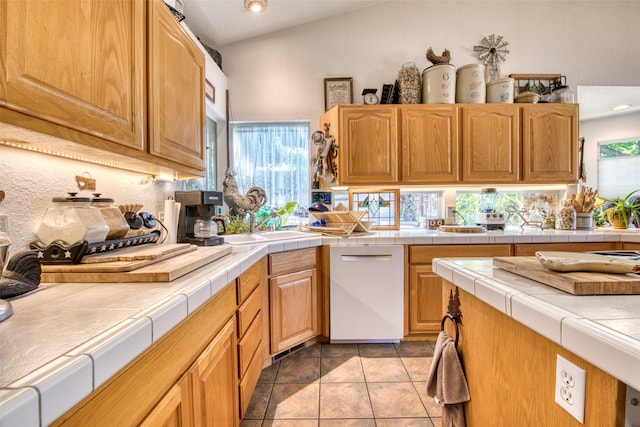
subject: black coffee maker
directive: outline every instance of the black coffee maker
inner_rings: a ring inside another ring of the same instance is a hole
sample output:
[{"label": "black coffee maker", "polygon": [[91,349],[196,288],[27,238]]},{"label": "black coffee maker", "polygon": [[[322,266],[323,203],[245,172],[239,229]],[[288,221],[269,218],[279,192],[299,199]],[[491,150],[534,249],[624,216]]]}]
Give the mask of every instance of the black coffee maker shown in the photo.
[{"label": "black coffee maker", "polygon": [[[216,214],[216,206],[222,206],[223,202],[223,193],[215,191],[191,190],[193,191],[175,191],[175,201],[180,203],[180,208],[177,231],[177,241],[183,243],[191,243],[200,246],[212,246],[219,245],[224,243],[224,239],[216,234],[226,231],[223,219],[213,218]],[[221,232],[218,227],[223,227]]]}]

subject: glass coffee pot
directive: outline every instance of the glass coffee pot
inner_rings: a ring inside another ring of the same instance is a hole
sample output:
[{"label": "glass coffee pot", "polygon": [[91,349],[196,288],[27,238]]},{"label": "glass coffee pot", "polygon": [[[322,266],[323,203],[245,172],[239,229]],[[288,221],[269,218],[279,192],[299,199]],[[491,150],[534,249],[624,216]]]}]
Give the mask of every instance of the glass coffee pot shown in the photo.
[{"label": "glass coffee pot", "polygon": [[224,222],[221,218],[202,217],[198,217],[194,222],[194,226],[193,231],[194,237],[199,238],[208,238],[216,236],[219,234],[219,228],[218,224],[221,224],[223,234],[226,231]]}]

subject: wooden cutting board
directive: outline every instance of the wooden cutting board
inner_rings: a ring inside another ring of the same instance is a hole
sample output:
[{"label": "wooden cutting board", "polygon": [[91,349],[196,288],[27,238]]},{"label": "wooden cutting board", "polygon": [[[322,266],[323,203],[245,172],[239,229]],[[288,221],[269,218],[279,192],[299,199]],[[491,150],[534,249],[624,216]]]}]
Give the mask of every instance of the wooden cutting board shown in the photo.
[{"label": "wooden cutting board", "polygon": [[542,283],[575,295],[607,295],[630,294],[640,294],[640,275],[634,274],[620,274],[589,272],[558,272],[547,269],[539,262],[535,256],[518,256],[514,257],[493,257],[493,265],[507,271]]},{"label": "wooden cutting board", "polygon": [[89,283],[98,282],[115,282],[119,283],[134,282],[166,282],[171,281],[220,258],[230,253],[233,249],[229,244],[209,247],[198,247],[194,250],[179,254],[175,256],[171,253],[159,258],[134,261],[117,261],[113,262],[67,265],[42,265],[41,282],[49,282]]},{"label": "wooden cutting board", "polygon": [[438,228],[438,230],[443,232],[462,233],[482,233],[487,232],[485,228],[481,226],[463,226],[443,225]]},{"label": "wooden cutting board", "polygon": [[188,243],[178,243],[174,244],[148,244],[120,249],[109,252],[89,255],[84,256],[81,261],[82,264],[111,262],[120,261],[135,261],[168,257],[169,254],[175,256],[182,253],[196,250],[198,246]]}]

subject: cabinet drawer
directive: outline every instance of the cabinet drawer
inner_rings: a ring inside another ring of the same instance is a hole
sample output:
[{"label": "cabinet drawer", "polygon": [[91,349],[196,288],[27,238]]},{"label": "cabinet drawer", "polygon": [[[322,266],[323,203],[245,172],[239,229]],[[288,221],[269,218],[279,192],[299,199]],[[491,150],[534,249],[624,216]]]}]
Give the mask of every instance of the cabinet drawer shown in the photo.
[{"label": "cabinet drawer", "polygon": [[534,256],[536,251],[557,251],[580,252],[592,251],[613,250],[618,248],[618,243],[614,242],[591,242],[589,243],[562,243],[528,244],[516,244],[514,254],[516,256]]},{"label": "cabinet drawer", "polygon": [[256,351],[261,343],[263,334],[263,325],[262,312],[260,311],[253,322],[252,322],[243,338],[238,342],[239,378],[243,377]]},{"label": "cabinet drawer", "polygon": [[262,304],[262,286],[260,283],[258,286],[238,309],[238,337],[242,338],[245,333],[261,308]]},{"label": "cabinet drawer", "polygon": [[250,363],[244,376],[239,384],[240,417],[244,419],[244,417],[262,370],[263,362],[261,357],[259,357],[259,353],[256,353]]},{"label": "cabinet drawer", "polygon": [[421,245],[418,245],[409,247],[409,260],[410,264],[418,264],[431,263],[433,258],[454,257],[482,257],[507,256],[511,256],[511,245]]},{"label": "cabinet drawer", "polygon": [[258,262],[252,266],[238,277],[238,304],[242,304],[245,300],[251,293],[260,283],[262,279],[262,263]]},{"label": "cabinet drawer", "polygon": [[296,250],[287,252],[283,252],[269,255],[269,275],[275,275],[312,268],[316,267],[316,248],[308,248],[306,249]]}]

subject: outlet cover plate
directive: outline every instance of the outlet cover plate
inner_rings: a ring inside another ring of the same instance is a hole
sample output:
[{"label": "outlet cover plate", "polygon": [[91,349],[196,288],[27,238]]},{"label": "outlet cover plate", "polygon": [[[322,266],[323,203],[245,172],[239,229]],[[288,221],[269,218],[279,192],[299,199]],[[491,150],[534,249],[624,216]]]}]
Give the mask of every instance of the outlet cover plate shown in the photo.
[{"label": "outlet cover plate", "polygon": [[558,354],[557,356],[555,388],[555,401],[578,421],[584,424],[584,418],[586,379],[586,371],[580,368]]},{"label": "outlet cover plate", "polygon": [[626,392],[625,424],[623,425],[626,427],[633,427],[640,426],[640,391],[636,390],[633,388],[627,385]]}]

